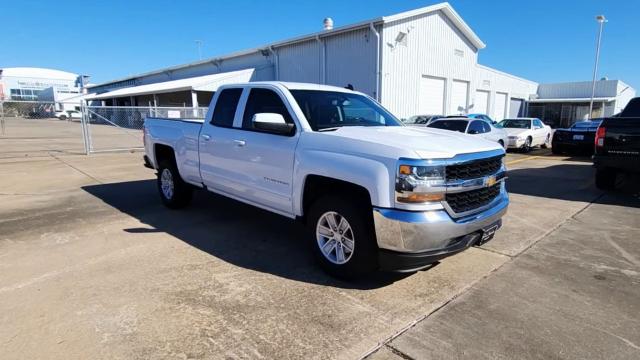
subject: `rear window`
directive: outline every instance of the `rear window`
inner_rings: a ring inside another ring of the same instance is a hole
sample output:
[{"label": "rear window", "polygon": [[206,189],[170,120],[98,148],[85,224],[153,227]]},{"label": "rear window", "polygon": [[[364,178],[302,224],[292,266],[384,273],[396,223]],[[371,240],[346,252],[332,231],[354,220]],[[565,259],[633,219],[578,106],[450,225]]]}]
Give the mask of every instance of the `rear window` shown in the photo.
[{"label": "rear window", "polygon": [[428,125],[429,127],[448,130],[461,132],[465,133],[467,127],[468,121],[460,120],[438,120]]},{"label": "rear window", "polygon": [[233,125],[236,109],[243,90],[242,88],[234,88],[230,89],[225,89],[221,91],[217,100],[211,122],[212,125],[222,127],[232,127]]}]

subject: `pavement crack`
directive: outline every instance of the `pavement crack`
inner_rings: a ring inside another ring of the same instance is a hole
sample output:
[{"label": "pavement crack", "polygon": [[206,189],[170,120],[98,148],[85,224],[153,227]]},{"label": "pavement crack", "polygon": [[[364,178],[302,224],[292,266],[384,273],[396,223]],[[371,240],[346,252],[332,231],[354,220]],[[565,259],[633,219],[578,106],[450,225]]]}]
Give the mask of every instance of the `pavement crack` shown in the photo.
[{"label": "pavement crack", "polygon": [[55,159],[72,168],[73,169],[86,176],[97,182],[99,184],[103,184],[101,181],[84,171],[76,167],[65,161],[61,158],[56,156],[49,152],[49,155]]},{"label": "pavement crack", "polygon": [[386,347],[395,355],[396,355],[401,358],[407,360],[413,360],[415,359],[393,346],[389,344],[385,344]]}]

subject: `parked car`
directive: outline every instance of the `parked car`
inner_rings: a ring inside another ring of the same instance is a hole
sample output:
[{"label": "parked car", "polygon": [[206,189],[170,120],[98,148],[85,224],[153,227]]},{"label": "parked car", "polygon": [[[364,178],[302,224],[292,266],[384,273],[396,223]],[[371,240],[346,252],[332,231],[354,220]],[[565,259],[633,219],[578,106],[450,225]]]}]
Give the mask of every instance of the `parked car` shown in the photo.
[{"label": "parked car", "polygon": [[555,154],[560,154],[566,152],[587,152],[593,155],[595,134],[599,125],[602,121],[602,119],[595,119],[591,121],[579,121],[575,123],[570,127],[565,129],[556,129],[553,134],[552,139],[552,152]]},{"label": "parked car", "polygon": [[508,133],[508,148],[513,149],[520,149],[526,152],[530,151],[533,147],[538,146],[546,149],[550,144],[552,129],[547,125],[543,124],[541,120],[536,118],[515,118],[513,119],[506,119],[497,124]]},{"label": "parked car", "polygon": [[435,129],[405,126],[374,100],[364,94],[338,87],[276,82],[223,85],[215,94],[205,120],[147,118],[144,125],[145,165],[157,170],[157,185],[161,200],[170,209],[188,205],[194,188],[205,189],[287,217],[304,221],[310,229],[308,240],[322,267],[334,276],[351,278],[379,269],[413,271],[492,238],[508,206],[505,184],[504,150],[497,144],[461,134]]},{"label": "parked car", "polygon": [[492,124],[497,124],[497,122],[487,115],[485,114],[479,114],[475,113],[473,114],[469,114],[466,116],[470,118],[484,120]]},{"label": "parked car", "polygon": [[54,114],[55,117],[61,120],[74,119],[81,119],[82,117],[80,111],[74,110],[64,110],[60,111],[56,111]]},{"label": "parked car", "polygon": [[427,127],[456,131],[480,137],[498,143],[505,149],[508,139],[508,135],[505,130],[494,126],[490,123],[484,120],[465,118],[441,118],[430,123]]},{"label": "parked car", "polygon": [[420,125],[425,126],[429,124],[431,122],[438,119],[443,117],[443,115],[415,115],[403,120],[403,123],[410,126],[418,126]]},{"label": "parked car", "polygon": [[596,186],[601,189],[610,189],[615,187],[617,175],[621,172],[636,173],[640,172],[640,97],[631,100],[622,112],[613,117],[603,119],[597,130],[595,138],[595,153],[593,157],[593,162],[596,169],[595,180]]}]

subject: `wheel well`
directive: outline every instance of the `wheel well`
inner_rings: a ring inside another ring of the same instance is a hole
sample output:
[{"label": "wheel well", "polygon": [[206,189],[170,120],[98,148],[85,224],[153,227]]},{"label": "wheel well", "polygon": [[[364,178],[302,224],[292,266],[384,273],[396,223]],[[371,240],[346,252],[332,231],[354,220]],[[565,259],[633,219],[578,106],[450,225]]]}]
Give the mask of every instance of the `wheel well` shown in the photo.
[{"label": "wheel well", "polygon": [[308,213],[308,209],[315,200],[326,194],[353,197],[362,202],[367,206],[371,206],[371,198],[367,189],[359,185],[344,181],[317,175],[308,175],[304,186],[302,207],[303,213],[303,219]]},{"label": "wheel well", "polygon": [[173,149],[169,146],[161,144],[155,144],[154,149],[155,158],[156,162],[156,169],[162,161],[169,161],[175,164],[175,154]]}]

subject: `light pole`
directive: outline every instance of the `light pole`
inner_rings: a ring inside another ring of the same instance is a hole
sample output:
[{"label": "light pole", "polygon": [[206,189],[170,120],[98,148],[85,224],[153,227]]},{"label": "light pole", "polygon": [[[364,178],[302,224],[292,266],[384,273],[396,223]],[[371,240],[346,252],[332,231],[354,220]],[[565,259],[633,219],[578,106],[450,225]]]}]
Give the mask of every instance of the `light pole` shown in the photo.
[{"label": "light pole", "polygon": [[595,63],[594,67],[592,83],[592,92],[590,101],[589,114],[589,121],[592,117],[593,106],[595,94],[596,79],[599,60],[601,40],[604,23],[607,21],[604,15],[596,15],[596,20],[599,24],[599,28],[597,40],[596,53]]},{"label": "light pole", "polygon": [[202,58],[202,47],[203,41],[201,40],[195,40],[195,44],[196,43],[198,47],[198,51],[199,59],[200,61]]}]

